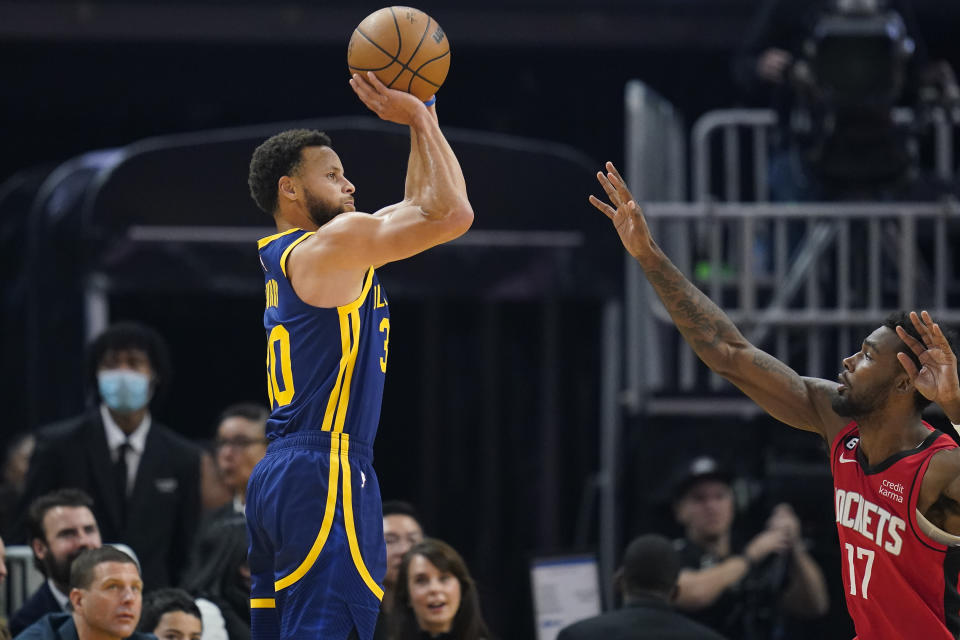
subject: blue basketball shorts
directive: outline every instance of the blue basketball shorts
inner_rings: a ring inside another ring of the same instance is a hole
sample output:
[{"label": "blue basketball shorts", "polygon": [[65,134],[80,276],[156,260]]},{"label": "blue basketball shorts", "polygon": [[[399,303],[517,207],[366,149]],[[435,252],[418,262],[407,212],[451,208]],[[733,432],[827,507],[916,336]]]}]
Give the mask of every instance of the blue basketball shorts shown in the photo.
[{"label": "blue basketball shorts", "polygon": [[255,468],[248,483],[246,510],[251,578],[251,639],[256,640],[302,640],[308,638],[345,640],[355,628],[360,640],[371,640],[383,594],[382,585],[386,564],[381,498],[372,463],[372,447],[368,444],[350,441],[348,434],[314,431],[287,435],[269,444],[266,455]]}]

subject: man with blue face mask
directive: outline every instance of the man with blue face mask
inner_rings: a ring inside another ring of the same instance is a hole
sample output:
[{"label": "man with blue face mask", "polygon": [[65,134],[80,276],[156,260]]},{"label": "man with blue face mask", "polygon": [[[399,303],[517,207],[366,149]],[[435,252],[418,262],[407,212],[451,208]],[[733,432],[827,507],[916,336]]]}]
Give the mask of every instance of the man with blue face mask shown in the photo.
[{"label": "man with blue face mask", "polygon": [[120,542],[130,545],[140,559],[144,581],[151,589],[176,584],[184,567],[200,513],[200,451],[195,445],[153,420],[149,406],[169,376],[169,359],[163,339],[153,329],[130,322],[112,326],[93,341],[88,358],[88,376],[97,405],[81,416],[40,429],[26,482],[24,505],[37,496],[58,488],[73,487],[86,491],[94,500],[94,511],[104,542]]}]

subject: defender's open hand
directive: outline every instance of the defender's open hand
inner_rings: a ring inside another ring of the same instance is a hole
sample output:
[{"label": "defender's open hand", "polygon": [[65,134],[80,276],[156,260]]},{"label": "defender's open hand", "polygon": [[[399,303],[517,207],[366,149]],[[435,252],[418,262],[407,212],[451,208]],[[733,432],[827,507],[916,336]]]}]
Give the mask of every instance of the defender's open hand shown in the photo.
[{"label": "defender's open hand", "polygon": [[922,365],[919,369],[911,358],[903,352],[897,354],[898,359],[918,391],[926,398],[938,404],[955,399],[960,388],[957,370],[957,359],[939,325],[933,322],[928,312],[923,311],[919,316],[915,311],[910,313],[911,321],[922,338],[922,342],[912,337],[901,327],[896,327],[897,334],[917,357]]},{"label": "defender's open hand", "polygon": [[630,254],[637,258],[651,249],[652,245],[649,229],[639,206],[626,186],[625,182],[612,162],[606,162],[607,173],[597,172],[597,178],[608,197],[610,205],[593,195],[589,196],[589,202],[611,220],[623,244]]}]

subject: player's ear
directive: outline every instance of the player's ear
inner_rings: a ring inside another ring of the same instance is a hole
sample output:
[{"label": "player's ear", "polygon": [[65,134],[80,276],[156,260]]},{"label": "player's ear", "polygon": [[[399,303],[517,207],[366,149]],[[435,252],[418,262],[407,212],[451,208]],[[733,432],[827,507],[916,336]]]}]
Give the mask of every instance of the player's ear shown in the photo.
[{"label": "player's ear", "polygon": [[901,366],[901,370],[897,375],[894,381],[894,388],[899,393],[913,393],[915,387],[909,376],[903,371]]},{"label": "player's ear", "polygon": [[289,200],[296,200],[296,186],[290,176],[282,176],[278,182],[278,193],[280,197],[283,197]]}]

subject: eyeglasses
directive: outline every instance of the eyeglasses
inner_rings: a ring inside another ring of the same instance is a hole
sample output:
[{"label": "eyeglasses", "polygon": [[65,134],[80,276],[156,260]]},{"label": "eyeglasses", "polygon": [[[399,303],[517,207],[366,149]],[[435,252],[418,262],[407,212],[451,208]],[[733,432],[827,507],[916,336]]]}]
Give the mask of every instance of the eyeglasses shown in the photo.
[{"label": "eyeglasses", "polygon": [[237,449],[244,449],[253,445],[260,444],[264,444],[268,441],[265,439],[249,438],[237,437],[239,438],[221,439],[219,438],[214,441],[214,448],[218,450],[229,447]]},{"label": "eyeglasses", "polygon": [[389,533],[385,535],[385,546],[392,547],[404,544],[410,547],[417,544],[423,540],[423,535],[418,533],[411,533],[404,536],[393,533]]}]

